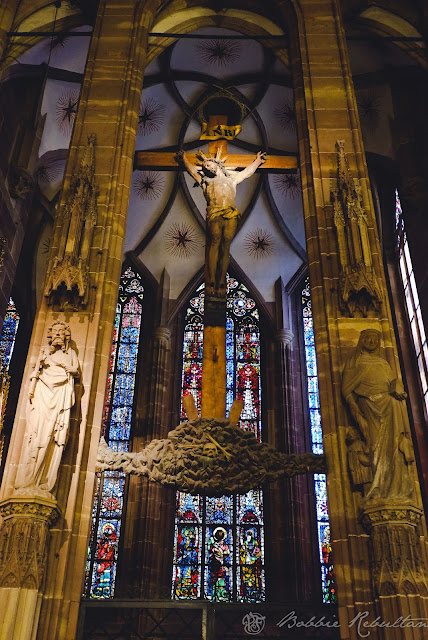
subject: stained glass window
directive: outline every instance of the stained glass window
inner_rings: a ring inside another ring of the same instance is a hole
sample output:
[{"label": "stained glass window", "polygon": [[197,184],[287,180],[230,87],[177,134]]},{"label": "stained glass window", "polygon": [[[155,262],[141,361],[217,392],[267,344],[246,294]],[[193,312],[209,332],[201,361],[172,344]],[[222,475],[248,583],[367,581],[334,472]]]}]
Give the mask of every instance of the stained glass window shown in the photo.
[{"label": "stained glass window", "polygon": [[[302,294],[302,303],[304,346],[307,380],[307,385],[312,452],[318,454],[323,453],[321,418],[318,387],[318,379],[312,315],[309,278],[307,278]],[[321,569],[322,599],[324,603],[336,603],[336,593],[333,574],[332,556],[330,540],[330,528],[328,508],[326,478],[325,474],[314,474],[318,546]]]},{"label": "stained glass window", "polygon": [[7,374],[8,372],[13,351],[20,318],[17,312],[16,307],[12,299],[10,298],[7,308],[4,320],[2,331],[0,335],[0,373]]},{"label": "stained glass window", "polygon": [[[121,277],[115,321],[102,428],[102,434],[112,449],[119,451],[127,451],[129,446],[130,433],[142,315],[142,305],[144,290],[139,276],[129,266]],[[117,554],[122,522],[125,479],[125,474],[121,472],[107,471],[97,475],[95,498],[92,516],[92,524],[86,571],[85,596],[93,598],[111,598],[114,594],[117,563]]]},{"label": "stained glass window", "polygon": [[413,342],[416,354],[419,374],[426,411],[428,412],[428,349],[424,326],[412,263],[405,228],[402,210],[398,192],[394,192],[396,197],[395,218],[396,231],[397,239],[397,247],[400,273],[402,282]]},{"label": "stained glass window", "polygon": [[[0,433],[2,431],[10,382],[10,378],[8,372],[12,355],[14,349],[16,336],[20,319],[13,300],[10,298],[4,319],[3,327],[0,336]],[[4,437],[0,434],[0,462],[2,458]]]},{"label": "stained glass window", "polygon": [[[242,496],[223,496],[219,498],[204,498],[180,492],[176,496],[175,538],[172,595],[173,599],[193,599],[202,598],[219,602],[262,602],[265,594],[263,496],[261,490],[255,489]],[[259,315],[254,300],[250,297],[248,289],[235,279],[228,276],[228,290],[226,332],[226,367],[227,385],[226,408],[227,415],[235,397],[245,401],[239,426],[254,433],[260,441],[261,436],[260,340]],[[204,285],[201,285],[191,299],[186,316],[183,347],[182,393],[192,393],[200,412],[202,365],[204,297]],[[183,407],[180,416],[186,419]]]}]

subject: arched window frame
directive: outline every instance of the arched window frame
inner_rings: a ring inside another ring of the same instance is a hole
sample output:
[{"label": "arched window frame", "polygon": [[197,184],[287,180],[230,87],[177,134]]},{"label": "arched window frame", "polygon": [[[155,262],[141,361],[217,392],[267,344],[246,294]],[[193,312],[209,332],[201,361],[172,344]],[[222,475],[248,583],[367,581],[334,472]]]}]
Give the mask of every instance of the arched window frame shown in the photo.
[{"label": "arched window frame", "polygon": [[[301,329],[303,341],[303,352],[302,356],[305,384],[305,391],[303,395],[307,403],[307,414],[310,447],[312,453],[323,454],[322,420],[321,416],[318,383],[318,374],[313,325],[310,284],[309,277],[307,276],[299,285]],[[314,494],[317,543],[317,554],[320,566],[322,602],[326,604],[335,604],[337,599],[334,577],[332,551],[330,539],[330,524],[327,495],[327,479],[325,474],[314,474]]]},{"label": "arched window frame", "polygon": [[[190,599],[205,598],[212,601],[229,602],[262,602],[265,597],[263,498],[261,489],[256,489],[243,496],[232,496],[217,498],[205,498],[177,492],[176,499],[176,508],[172,586],[172,599]],[[235,279],[228,276],[228,313],[226,325],[227,378],[226,413],[230,410],[234,397],[252,395],[241,414],[240,427],[252,431],[261,440],[261,390],[259,313],[248,289]],[[203,284],[190,299],[186,317],[183,342],[182,388],[192,393],[200,411],[201,395],[203,329]],[[225,559],[223,580],[212,581],[212,557],[216,542],[214,538],[217,530],[223,530],[226,535],[218,544],[232,553],[222,555]],[[248,379],[256,370],[258,375],[258,392],[255,398],[254,386],[250,388]],[[182,406],[181,419],[187,419]]]},{"label": "arched window frame", "polygon": [[[132,418],[135,400],[138,356],[141,351],[144,289],[141,277],[134,269],[129,266],[123,271],[120,281],[118,301],[116,310],[109,370],[101,434],[114,451],[128,451],[130,443]],[[95,496],[92,513],[92,523],[87,558],[84,595],[89,598],[106,599],[112,598],[115,592],[119,541],[123,527],[124,515],[126,475],[122,472],[106,471],[96,474]]]},{"label": "arched window frame", "polygon": [[418,374],[424,405],[425,416],[428,417],[428,347],[417,287],[405,227],[405,222],[397,188],[395,191],[395,234],[398,265],[398,269],[403,290],[407,316],[410,327],[410,333],[415,353],[417,364]]},{"label": "arched window frame", "polygon": [[10,298],[4,319],[2,330],[0,334],[0,467],[3,459],[4,436],[2,432],[3,428],[10,383],[9,368],[13,353],[17,333],[20,320],[14,301]]}]

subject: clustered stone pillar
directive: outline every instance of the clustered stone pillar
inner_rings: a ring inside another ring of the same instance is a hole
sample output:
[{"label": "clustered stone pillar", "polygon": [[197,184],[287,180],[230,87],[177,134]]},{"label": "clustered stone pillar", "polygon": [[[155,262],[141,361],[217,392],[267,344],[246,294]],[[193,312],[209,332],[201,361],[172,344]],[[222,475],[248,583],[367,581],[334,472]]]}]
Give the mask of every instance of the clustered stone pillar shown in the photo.
[{"label": "clustered stone pillar", "polygon": [[[268,586],[272,591],[272,599],[279,601],[284,600],[293,600],[295,595],[296,580],[284,581],[283,567],[288,566],[290,576],[296,577],[298,572],[296,565],[299,559],[296,549],[296,488],[300,483],[301,477],[279,481],[268,487],[265,493],[265,498],[270,502],[271,525],[276,534],[269,548],[273,561],[270,571]],[[277,417],[279,428],[274,446],[288,454],[296,453],[292,435],[292,423],[290,411],[292,401],[290,397],[291,386],[290,373],[290,348],[293,338],[293,334],[290,328],[283,328],[276,331],[274,347],[274,365],[272,375],[276,384],[276,391],[275,402],[277,409]],[[277,305],[282,306],[281,302],[277,300]],[[281,279],[280,284],[283,289]]]},{"label": "clustered stone pillar", "polygon": [[[174,491],[139,477],[131,476],[127,506],[121,576],[118,593],[122,597],[139,597],[143,599],[169,598],[170,584],[166,584],[170,576],[170,552],[171,542],[169,533],[173,515]],[[159,326],[154,329],[152,340],[151,371],[149,386],[147,413],[144,420],[144,435],[134,438],[133,451],[139,451],[153,439],[167,438],[168,429],[168,418],[171,340],[171,332],[166,326]]]},{"label": "clustered stone pillar", "polygon": [[169,371],[169,362],[171,347],[171,332],[167,327],[159,326],[153,331],[153,350],[152,373],[150,388],[150,412],[148,418],[148,422],[152,438],[158,438],[167,437],[164,433],[167,415],[167,402]]},{"label": "clustered stone pillar", "polygon": [[37,612],[40,607],[41,591],[43,587],[49,540],[49,529],[59,517],[59,510],[55,500],[47,498],[14,497],[0,502],[0,513],[4,522],[0,538],[0,588],[2,592],[2,614],[0,618],[0,638],[33,638],[37,627]]},{"label": "clustered stone pillar", "polygon": [[[144,484],[143,499],[146,506],[145,511],[145,517],[144,538],[142,546],[143,556],[143,564],[140,580],[145,597],[149,599],[170,598],[171,539],[169,534],[171,529],[175,491],[147,481]],[[171,332],[167,327],[159,326],[153,332],[153,353],[152,376],[150,387],[150,409],[148,429],[152,434],[151,438],[166,438],[168,430],[167,410],[168,404],[170,370]]]},{"label": "clustered stone pillar", "polygon": [[[373,443],[380,428],[368,415],[358,424],[354,406],[347,410],[341,391],[344,365],[351,355],[351,368],[358,358],[355,353],[362,331],[378,331],[380,356],[377,362],[380,390],[372,393],[385,402],[379,410],[386,424],[392,420],[389,413],[399,411],[391,402],[404,402],[401,410],[405,414],[405,401],[400,390],[392,384],[400,379],[398,357],[359,121],[339,0],[320,3],[302,0],[296,19],[299,36],[291,45],[291,55],[295,69],[295,92],[307,246],[318,370],[324,446],[328,470],[327,480],[333,555],[342,639],[359,638],[356,616],[364,616],[363,623],[378,619],[391,626],[399,617],[428,617],[425,589],[427,570],[425,543],[426,527],[421,515],[421,500],[415,465],[412,461],[412,445],[406,434],[405,417],[393,421],[397,428],[393,439],[387,429],[378,449]],[[378,485],[383,486],[382,471],[389,465],[405,475],[414,489],[398,496],[393,485],[383,502],[377,494]],[[425,630],[409,624],[405,630],[385,629],[375,625],[370,628],[370,638],[421,638]],[[355,401],[360,408],[365,404],[356,379],[352,393],[361,394]],[[396,575],[398,565],[398,574],[408,571],[409,581]],[[391,561],[398,553],[402,564]],[[346,244],[341,231],[347,228]],[[382,443],[388,443],[389,449],[382,450]],[[370,423],[366,434],[365,421]]]},{"label": "clustered stone pillar", "polygon": [[[99,442],[120,276],[139,109],[147,46],[147,35],[158,6],[157,0],[119,2],[100,0],[86,68],[49,258],[49,277],[46,295],[37,313],[0,494],[3,515],[7,518],[0,532],[1,563],[7,569],[9,550],[25,550],[18,558],[23,582],[6,574],[0,586],[0,611],[7,611],[7,633],[0,636],[11,640],[31,640],[37,635],[38,640],[72,640],[75,636],[82,591],[91,519],[96,458]],[[76,378],[73,400],[64,409],[70,420],[65,430],[59,411],[47,409],[46,426],[52,418],[54,438],[36,442],[28,420],[34,378],[38,394],[38,378],[49,358],[63,359],[68,376]],[[80,366],[79,376],[66,358],[67,347],[55,349],[55,340],[50,341],[49,328],[58,323],[68,325],[71,338],[71,348],[77,353]],[[53,445],[51,453],[61,460],[58,470],[52,475],[49,455],[39,456],[44,447]],[[34,473],[30,477],[25,473],[29,455]],[[37,572],[33,582],[29,577]]]}]

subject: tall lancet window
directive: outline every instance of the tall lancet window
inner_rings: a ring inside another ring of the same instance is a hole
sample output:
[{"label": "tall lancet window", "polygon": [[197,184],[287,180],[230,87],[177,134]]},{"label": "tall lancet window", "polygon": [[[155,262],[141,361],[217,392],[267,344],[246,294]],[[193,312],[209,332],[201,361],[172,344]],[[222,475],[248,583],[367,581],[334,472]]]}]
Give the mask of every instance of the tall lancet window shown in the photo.
[{"label": "tall lancet window", "polygon": [[16,336],[20,319],[13,301],[10,297],[4,320],[2,331],[0,335],[0,463],[2,459],[3,449],[3,443],[4,439],[1,433],[3,426],[10,381],[10,377],[8,373],[11,360],[15,344]]},{"label": "tall lancet window", "polygon": [[[323,447],[321,417],[318,386],[318,378],[312,314],[309,278],[307,278],[302,293],[302,303],[303,325],[305,359],[306,369],[310,428],[312,447],[312,452],[316,454],[323,454]],[[330,539],[330,526],[327,499],[326,474],[314,474],[317,528],[318,540],[318,549],[321,571],[322,598],[324,603],[336,603],[336,593],[333,575],[332,557]]]},{"label": "tall lancet window", "polygon": [[[192,599],[203,598],[219,602],[262,602],[265,596],[263,498],[261,489],[255,489],[242,496],[223,496],[219,498],[204,498],[180,492],[176,496],[176,505],[172,593],[173,599]],[[235,397],[245,401],[239,426],[254,433],[261,440],[260,332],[259,327],[259,314],[247,288],[228,276],[228,291],[226,336],[227,380],[227,415]],[[187,311],[183,347],[182,392],[193,395],[200,412],[201,400],[204,294],[204,284],[197,289]],[[183,408],[181,418],[186,419]]]},{"label": "tall lancet window", "polygon": [[[142,315],[142,305],[144,290],[139,276],[129,266],[121,277],[110,361],[110,365],[102,428],[102,434],[112,449],[118,451],[127,451],[129,447],[130,433]],[[86,573],[85,596],[93,598],[110,598],[114,596],[117,562],[117,556],[123,513],[125,474],[121,472],[107,471],[97,474],[95,498],[92,516],[92,525],[88,553]]]},{"label": "tall lancet window", "polygon": [[403,286],[408,316],[410,323],[412,337],[417,359],[418,368],[421,385],[426,411],[428,412],[428,348],[416,284],[405,228],[402,210],[398,193],[396,190],[395,194],[396,198],[395,221],[400,273]]}]

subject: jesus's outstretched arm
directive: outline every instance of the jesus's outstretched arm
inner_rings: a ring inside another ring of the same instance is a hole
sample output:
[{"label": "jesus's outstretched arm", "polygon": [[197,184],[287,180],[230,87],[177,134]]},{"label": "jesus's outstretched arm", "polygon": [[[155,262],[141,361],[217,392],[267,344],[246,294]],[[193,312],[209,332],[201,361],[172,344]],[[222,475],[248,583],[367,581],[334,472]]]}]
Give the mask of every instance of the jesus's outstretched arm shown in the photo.
[{"label": "jesus's outstretched arm", "polygon": [[254,161],[248,166],[243,170],[235,173],[233,177],[234,183],[238,184],[243,181],[247,178],[254,174],[258,167],[262,165],[266,160],[266,156],[267,156],[266,152],[259,151]]},{"label": "jesus's outstretched arm", "polygon": [[196,166],[189,161],[185,152],[181,150],[176,153],[176,158],[179,163],[183,164],[188,173],[193,177],[198,184],[201,184],[202,178]]}]

